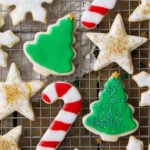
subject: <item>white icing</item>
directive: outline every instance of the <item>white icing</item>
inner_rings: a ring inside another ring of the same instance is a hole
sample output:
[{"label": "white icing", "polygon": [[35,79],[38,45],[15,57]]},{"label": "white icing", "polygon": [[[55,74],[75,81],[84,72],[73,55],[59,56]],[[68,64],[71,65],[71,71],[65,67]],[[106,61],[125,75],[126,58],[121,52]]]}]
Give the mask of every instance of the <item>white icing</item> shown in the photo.
[{"label": "white icing", "polygon": [[0,66],[5,67],[7,66],[7,62],[8,54],[4,52],[1,48],[3,47],[1,46],[6,46],[10,48],[15,44],[20,41],[19,40],[19,39],[12,31],[8,30],[10,31],[2,32],[4,33],[0,32]]},{"label": "white icing", "polygon": [[[1,98],[0,105],[0,120],[4,119],[6,117],[15,111],[17,111],[28,118],[33,121],[34,119],[34,115],[30,101],[31,96],[32,96],[43,87],[43,82],[39,81],[27,82],[23,82],[20,75],[19,71],[15,63],[12,63],[9,71],[8,74],[6,82],[3,83],[2,81],[0,84],[0,100]],[[10,95],[15,94],[12,96]]]},{"label": "white icing", "polygon": [[11,13],[12,20],[14,25],[15,25],[25,20],[25,17],[28,12],[30,12],[32,15],[34,20],[36,21],[45,22],[46,16],[46,10],[40,5],[45,2],[50,4],[54,0],[1,0],[0,3],[1,4],[5,6],[10,6],[15,5],[16,7]]},{"label": "white icing", "polygon": [[10,48],[17,42],[19,41],[19,39],[13,32],[9,30],[10,31],[3,32],[5,33],[0,33],[0,40],[1,38],[0,43],[0,47],[2,47],[4,45]]},{"label": "white icing", "polygon": [[143,92],[141,95],[141,101],[140,104],[139,102],[140,106],[150,106],[150,88],[147,92]]},{"label": "white icing", "polygon": [[20,137],[22,132],[22,126],[18,126],[14,128],[4,135],[5,138],[10,138],[10,137],[14,139],[16,139],[14,140],[18,143]]},{"label": "white icing", "polygon": [[144,146],[143,142],[137,139],[133,136],[130,136],[128,144],[126,148],[126,150],[144,150]]},{"label": "white icing", "polygon": [[41,140],[44,139],[42,140],[49,141],[62,141],[64,138],[66,134],[66,132],[64,131],[59,131],[53,130],[55,131],[48,129],[43,136]]},{"label": "white icing", "polygon": [[[46,87],[43,93],[45,94],[51,99],[53,99],[52,103],[53,102],[59,99],[62,99],[64,101],[64,105],[65,104],[78,101],[81,100],[81,96],[78,90],[72,85],[71,84],[71,88],[61,97],[55,96],[57,95],[56,92],[55,84],[60,83],[68,84],[67,82],[63,82],[59,81],[60,82],[55,82]],[[67,131],[59,130],[53,130],[49,128],[47,130],[40,141],[42,142],[43,140],[46,141],[54,141],[61,142],[64,138],[67,133],[68,129]],[[79,112],[76,114],[70,112],[64,111],[66,110],[61,109],[58,114],[54,120],[55,121],[61,121],[59,122],[65,123],[72,124],[75,120]],[[42,146],[39,146],[39,143],[36,149],[37,150],[41,150]],[[54,96],[52,96],[52,95],[54,92]],[[52,93],[52,94],[48,94],[51,93]]]},{"label": "white icing", "polygon": [[[14,128],[4,135],[2,136],[0,136],[0,142],[1,140],[0,144],[1,143],[0,145],[0,149],[4,150],[9,145],[9,150],[20,150],[19,145],[18,147],[18,142],[22,132],[22,126],[18,126]],[[2,146],[1,144],[3,144],[6,143],[7,145],[5,148],[5,145]]]},{"label": "white icing", "polygon": [[72,124],[73,121],[74,123],[75,118],[76,120],[77,115],[73,113],[62,110],[60,110],[59,114],[56,116],[55,120],[64,122],[65,123]]},{"label": "white icing", "polygon": [[49,103],[51,103],[55,102],[58,98],[55,88],[55,84],[54,83],[49,85],[44,89],[43,93],[45,94],[50,98],[51,102]]},{"label": "white icing", "polygon": [[37,145],[36,150],[57,150],[54,148],[48,148],[40,146],[38,146]]},{"label": "white icing", "polygon": [[132,80],[135,80],[139,87],[148,87],[148,90],[147,91],[142,93],[141,96],[140,106],[150,106],[150,74],[144,71],[143,71],[135,75],[134,74],[132,78],[134,79]]},{"label": "white icing", "polygon": [[87,11],[86,10],[81,19],[83,21],[84,21],[97,24],[102,20],[103,16],[103,15],[98,14],[98,13]]},{"label": "white icing", "polygon": [[92,3],[92,5],[100,6],[110,9],[114,8],[115,5],[117,0],[94,0]]},{"label": "white icing", "polygon": [[150,74],[144,71],[141,72],[137,74],[132,77],[137,83],[139,87],[150,87]]},{"label": "white icing", "polygon": [[[90,11],[89,12],[87,8],[86,12],[85,10],[81,18],[81,22],[82,21],[93,23],[97,24],[95,25],[99,24],[105,15],[101,15],[98,13]],[[117,0],[95,0],[90,4],[98,7],[103,7],[109,9],[107,10],[114,8],[115,5]],[[89,28],[87,27],[85,26],[85,28]]]},{"label": "white icing", "polygon": [[74,87],[73,87],[67,91],[67,93],[61,98],[63,99],[65,103],[69,103],[74,102],[81,100],[81,96],[78,90]]},{"label": "white icing", "polygon": [[120,14],[118,14],[115,19],[113,23],[109,33],[105,34],[106,33],[87,33],[87,37],[95,44],[99,47],[100,51],[97,59],[94,65],[93,66],[95,71],[99,70],[105,67],[110,64],[110,63],[115,62],[121,66],[124,70],[131,74],[133,73],[133,66],[131,56],[131,51],[145,43],[147,40],[147,39],[143,37],[127,35],[125,31],[125,29],[122,18]]}]

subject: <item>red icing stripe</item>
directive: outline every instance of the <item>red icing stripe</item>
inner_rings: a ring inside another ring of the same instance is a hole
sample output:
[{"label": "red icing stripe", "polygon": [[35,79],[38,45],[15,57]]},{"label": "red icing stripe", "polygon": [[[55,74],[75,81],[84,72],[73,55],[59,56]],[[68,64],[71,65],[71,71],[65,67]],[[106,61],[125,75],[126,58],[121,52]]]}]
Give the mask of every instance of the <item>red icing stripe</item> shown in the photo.
[{"label": "red icing stripe", "polygon": [[88,11],[95,12],[99,14],[104,15],[110,10],[104,7],[91,5],[88,9]]},{"label": "red icing stripe", "polygon": [[82,105],[82,104],[81,100],[71,103],[68,103],[63,106],[63,110],[74,113],[74,114],[78,114],[80,112]]},{"label": "red icing stripe", "polygon": [[47,95],[43,93],[42,96],[42,98],[44,102],[49,104],[51,101],[50,99]]},{"label": "red icing stripe", "polygon": [[40,142],[39,145],[45,147],[52,148],[56,148],[58,144],[59,146],[60,142],[54,141],[44,141],[44,140]]},{"label": "red icing stripe", "polygon": [[81,22],[83,26],[89,29],[95,28],[96,24],[94,23],[83,21]]},{"label": "red icing stripe", "polygon": [[65,93],[66,95],[66,93],[72,86],[71,85],[67,83],[62,83],[64,82],[61,83],[57,82],[59,83],[55,83],[55,87],[58,97],[62,97]]},{"label": "red icing stripe", "polygon": [[51,130],[60,130],[67,131],[71,125],[72,124],[68,124],[60,121],[53,121],[50,127]]}]

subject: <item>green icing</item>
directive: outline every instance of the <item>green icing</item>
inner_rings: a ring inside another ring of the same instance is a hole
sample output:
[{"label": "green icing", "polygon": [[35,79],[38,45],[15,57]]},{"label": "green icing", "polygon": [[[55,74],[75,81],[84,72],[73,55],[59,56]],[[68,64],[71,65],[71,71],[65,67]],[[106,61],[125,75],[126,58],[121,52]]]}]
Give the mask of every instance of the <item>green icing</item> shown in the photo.
[{"label": "green icing", "polygon": [[73,71],[72,59],[73,59],[75,55],[74,51],[72,47],[73,39],[74,23],[73,19],[72,19],[68,17],[65,17],[61,19],[54,25],[49,27],[47,32],[46,33],[42,33],[38,35],[33,43],[29,42],[30,43],[25,44],[25,52],[30,59],[34,62],[43,67],[44,67],[49,70],[60,74],[66,74]]},{"label": "green icing", "polygon": [[84,124],[89,127],[97,131],[98,132],[104,133],[108,135],[116,135],[120,134],[134,130],[137,126],[136,122],[133,119],[132,113],[132,109],[129,106],[126,101],[126,94],[123,88],[123,86],[121,80],[118,78],[111,77],[105,84],[104,90],[99,94],[99,100],[91,104],[91,113],[86,116],[84,120]]}]

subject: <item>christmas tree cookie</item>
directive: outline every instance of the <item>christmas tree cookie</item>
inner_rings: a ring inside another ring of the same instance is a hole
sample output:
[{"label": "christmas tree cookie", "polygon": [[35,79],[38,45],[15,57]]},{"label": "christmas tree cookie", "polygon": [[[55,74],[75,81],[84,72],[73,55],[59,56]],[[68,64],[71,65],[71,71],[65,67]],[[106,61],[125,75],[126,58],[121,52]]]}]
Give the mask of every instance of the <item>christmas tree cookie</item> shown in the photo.
[{"label": "christmas tree cookie", "polygon": [[34,41],[30,42],[26,42],[24,46],[24,51],[28,59],[32,62],[34,67],[33,67],[35,71],[45,76],[47,76],[51,74],[56,75],[68,75],[74,72],[74,66],[72,62],[73,58],[75,58],[76,54],[74,49],[72,48],[72,44],[73,44],[75,40],[73,35],[74,29],[74,15],[72,14],[68,14],[68,15],[58,20],[56,24],[49,26],[47,32],[40,32],[36,34],[35,39]]},{"label": "christmas tree cookie", "polygon": [[125,92],[121,81],[117,72],[114,72],[107,82],[105,84],[104,89],[99,95],[99,100],[91,104],[90,107],[91,112],[85,116],[83,118],[83,123],[84,127],[95,134],[99,135],[103,141],[108,141],[113,142],[117,141],[119,137],[127,135],[132,133],[137,130],[138,126],[138,123],[133,117],[134,108],[126,102],[126,100],[127,96]]}]

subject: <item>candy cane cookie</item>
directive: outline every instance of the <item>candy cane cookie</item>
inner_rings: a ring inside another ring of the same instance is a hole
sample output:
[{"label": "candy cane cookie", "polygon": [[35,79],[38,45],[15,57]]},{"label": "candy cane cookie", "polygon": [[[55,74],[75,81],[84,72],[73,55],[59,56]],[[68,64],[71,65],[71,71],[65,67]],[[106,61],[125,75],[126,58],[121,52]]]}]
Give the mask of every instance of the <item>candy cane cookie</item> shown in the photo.
[{"label": "candy cane cookie", "polygon": [[53,103],[59,99],[62,99],[64,102],[63,108],[60,111],[45,133],[38,144],[36,148],[36,150],[56,150],[59,145],[63,140],[65,136],[75,120],[81,110],[82,104],[81,96],[78,90],[72,85],[66,82],[64,82],[58,81],[60,82],[55,82],[51,84],[46,87],[42,94],[42,98],[44,102],[48,104],[52,104]]},{"label": "candy cane cookie", "polygon": [[81,22],[82,26],[88,29],[92,29],[96,27],[96,25],[98,25],[101,21],[105,15],[106,15],[109,10],[114,8],[115,5],[117,0],[94,0],[91,4],[86,11],[85,10],[81,18]]}]

